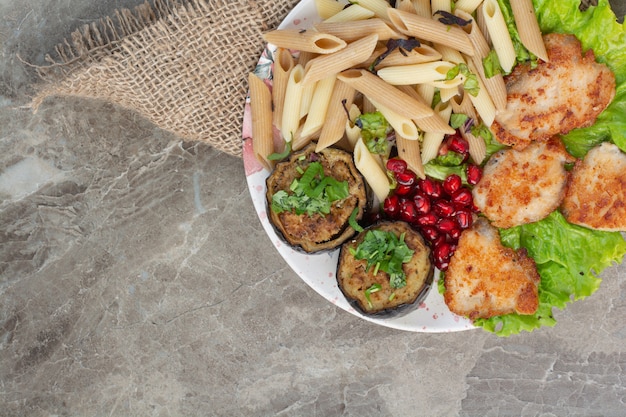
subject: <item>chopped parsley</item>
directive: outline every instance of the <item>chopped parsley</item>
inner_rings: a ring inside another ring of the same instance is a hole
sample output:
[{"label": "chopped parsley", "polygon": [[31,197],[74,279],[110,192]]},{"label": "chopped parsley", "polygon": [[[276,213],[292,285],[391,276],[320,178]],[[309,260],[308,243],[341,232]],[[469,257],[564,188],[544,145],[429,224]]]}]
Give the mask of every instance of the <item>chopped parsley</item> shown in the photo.
[{"label": "chopped parsley", "polygon": [[399,237],[392,232],[377,230],[369,230],[366,233],[362,242],[358,245],[356,249],[351,248],[350,252],[355,259],[367,261],[366,271],[373,268],[372,274],[376,275],[379,270],[389,274],[390,284],[391,288],[401,288],[406,286],[406,275],[403,270],[402,265],[410,261],[414,253],[414,251],[408,247],[404,241],[405,234],[404,233]]},{"label": "chopped parsley", "polygon": [[317,214],[329,214],[331,206],[333,202],[347,198],[349,195],[349,187],[347,181],[339,181],[332,177],[325,176],[323,167],[320,162],[312,162],[308,166],[299,179],[294,179],[290,185],[291,194],[284,190],[277,191],[272,197],[271,209],[276,213],[280,213],[284,211],[292,211],[299,215],[306,213],[310,216]]}]

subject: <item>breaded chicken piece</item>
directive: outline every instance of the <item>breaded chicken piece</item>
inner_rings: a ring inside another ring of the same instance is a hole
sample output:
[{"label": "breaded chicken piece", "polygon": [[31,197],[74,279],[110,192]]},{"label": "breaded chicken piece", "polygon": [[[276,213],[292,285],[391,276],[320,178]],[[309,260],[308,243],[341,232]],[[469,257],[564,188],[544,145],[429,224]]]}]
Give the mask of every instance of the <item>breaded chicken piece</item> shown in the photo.
[{"label": "breaded chicken piece", "polygon": [[491,129],[499,142],[522,149],[534,140],[546,140],[557,134],[565,134],[574,128],[590,126],[613,99],[616,87],[614,75],[606,65],[596,63],[593,51],[588,49],[583,55],[580,43],[574,35],[556,34],[544,35],[544,41],[549,57],[549,62],[540,61],[535,69],[526,64],[517,66],[505,79],[508,96],[506,108],[498,113]]},{"label": "breaded chicken piece", "polygon": [[565,163],[576,161],[566,150],[558,136],[544,142],[535,142],[521,151],[509,149],[494,153],[485,166],[482,178],[472,191],[475,206],[497,227],[508,228],[541,220],[557,209],[563,199],[568,178],[568,173],[565,169]]},{"label": "breaded chicken piece", "polygon": [[571,173],[571,178],[563,202],[561,209],[568,222],[604,231],[626,231],[626,156],[615,144],[605,142],[590,150],[582,161],[578,161]]},{"label": "breaded chicken piece", "polygon": [[503,246],[497,229],[489,224],[486,219],[481,218],[470,228],[463,232],[444,278],[445,289],[444,298],[449,309],[456,314],[474,319],[514,313],[525,315],[534,314],[538,307],[538,287],[540,279],[534,260],[527,256],[525,248],[517,251]]}]

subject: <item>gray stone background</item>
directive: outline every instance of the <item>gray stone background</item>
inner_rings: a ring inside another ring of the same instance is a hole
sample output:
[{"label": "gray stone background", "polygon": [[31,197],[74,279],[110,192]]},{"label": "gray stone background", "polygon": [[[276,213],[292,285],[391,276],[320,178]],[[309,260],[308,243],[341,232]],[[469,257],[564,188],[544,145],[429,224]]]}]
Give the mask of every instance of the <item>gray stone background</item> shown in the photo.
[{"label": "gray stone background", "polygon": [[[365,322],[333,306],[304,284],[272,247],[253,210],[240,160],[220,153],[203,144],[184,142],[132,113],[103,102],[67,98],[48,100],[36,115],[26,108],[36,77],[18,58],[43,65],[43,56],[79,26],[112,13],[115,8],[136,6],[139,0],[0,0],[0,416],[275,416],[626,416],[626,268],[610,268],[596,294],[557,313],[558,325],[503,340],[480,330],[447,334],[425,334],[396,331]],[[626,4],[619,0],[614,6],[623,14]]]}]

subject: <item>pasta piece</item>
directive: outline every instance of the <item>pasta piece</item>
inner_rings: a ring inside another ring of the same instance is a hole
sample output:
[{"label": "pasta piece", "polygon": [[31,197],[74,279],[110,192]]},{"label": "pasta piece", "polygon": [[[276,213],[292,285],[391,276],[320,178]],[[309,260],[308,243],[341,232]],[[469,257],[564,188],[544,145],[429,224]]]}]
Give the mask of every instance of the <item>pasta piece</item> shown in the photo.
[{"label": "pasta piece", "polygon": [[352,151],[361,133],[361,129],[355,123],[356,119],[362,114],[361,111],[357,105],[353,103],[349,110],[349,116],[346,122],[346,129],[345,131],[347,140],[349,144]]},{"label": "pasta piece", "polygon": [[374,12],[375,16],[388,21],[389,19],[388,15],[388,11],[392,9],[391,5],[385,0],[359,0],[358,3],[361,6]]},{"label": "pasta piece", "polygon": [[433,17],[438,11],[444,11],[450,13],[451,11],[451,1],[447,0],[431,0],[431,9]]},{"label": "pasta piece", "polygon": [[375,16],[374,12],[361,6],[357,4],[351,4],[350,6],[340,11],[336,14],[324,20],[325,23],[337,23],[357,21],[363,20],[371,18]]},{"label": "pasta piece", "polygon": [[[434,110],[432,115],[418,119],[414,119],[414,121],[420,130],[426,132],[439,132],[448,134],[452,134],[456,131],[450,127],[447,121],[444,121]],[[434,88],[432,88],[432,94],[428,101],[424,100],[420,93],[411,86],[397,86],[398,89],[408,95],[423,103],[429,102],[432,103],[432,96],[434,93]]]},{"label": "pasta piece", "polygon": [[278,29],[265,33],[263,37],[265,41],[280,47],[302,51],[315,52],[313,53],[326,54],[336,52],[346,47],[347,43],[343,40],[333,35],[311,30],[283,29]]},{"label": "pasta piece", "polygon": [[527,49],[546,63],[549,59],[535,13],[532,0],[518,0],[510,2],[519,35],[522,43]]},{"label": "pasta piece", "polygon": [[442,102],[447,102],[453,97],[459,95],[459,89],[456,85],[455,87],[441,88],[439,89],[440,93],[440,98]]},{"label": "pasta piece", "polygon": [[476,23],[488,45],[492,44],[491,43],[491,42],[488,31],[483,14],[478,10],[475,14],[476,16]]},{"label": "pasta piece", "polygon": [[317,82],[315,83],[311,83],[303,86],[302,91],[302,96],[300,106],[300,119],[304,118],[309,112],[314,93],[316,88]]},{"label": "pasta piece", "polygon": [[445,80],[447,72],[454,67],[454,64],[444,61],[436,61],[424,63],[381,68],[377,73],[380,78],[392,85],[406,85],[432,83],[435,81]]},{"label": "pasta piece", "polygon": [[465,62],[461,53],[457,50],[449,46],[441,44],[434,44],[434,48],[441,56],[442,60],[451,62],[455,64]]},{"label": "pasta piece", "polygon": [[476,120],[478,117],[476,111],[468,93],[464,92],[458,96],[454,97],[449,101],[452,107],[452,112],[456,114],[464,114]]},{"label": "pasta piece", "polygon": [[441,54],[433,48],[427,45],[422,45],[409,51],[396,49],[387,55],[376,67],[377,70],[387,67],[417,64],[442,60],[441,59]]},{"label": "pasta piece", "polygon": [[[490,48],[482,32],[477,24],[472,23],[466,27],[466,29],[475,51],[475,55],[469,59],[473,62],[476,72],[480,77],[494,104],[497,110],[501,110],[506,107],[507,95],[506,86],[502,74],[496,74],[491,77],[486,77],[482,61],[490,53]],[[469,14],[460,10],[456,10],[454,14],[466,20],[472,17]]]},{"label": "pasta piece", "polygon": [[274,108],[273,121],[274,126],[280,128],[282,124],[282,115],[283,113],[285,93],[289,75],[295,65],[294,59],[289,50],[282,48],[278,48],[274,55],[273,83],[272,90],[272,99]]},{"label": "pasta piece", "polygon": [[512,41],[501,10],[496,0],[485,0],[481,6],[480,11],[483,15],[492,44],[500,62],[501,67],[506,73],[510,72],[516,60],[516,55]]},{"label": "pasta piece", "polygon": [[359,137],[354,148],[354,162],[356,167],[363,176],[367,183],[369,185],[378,201],[381,202],[389,195],[390,185],[388,176],[374,156],[371,154],[361,138]]},{"label": "pasta piece", "polygon": [[416,88],[418,95],[422,98],[424,103],[428,104],[433,102],[433,100],[435,92],[435,87],[431,85],[425,84],[421,84],[423,85],[418,85]]},{"label": "pasta piece", "polygon": [[406,12],[415,13],[415,9],[411,0],[396,0],[395,4],[395,8]]},{"label": "pasta piece", "polygon": [[321,128],[325,121],[331,97],[336,80],[336,75],[332,75],[315,83],[315,90],[311,102],[310,109],[306,118],[302,132],[303,137],[313,134]]},{"label": "pasta piece", "polygon": [[394,39],[405,38],[404,35],[394,30],[383,20],[379,18],[369,19],[343,23],[333,23],[323,22],[316,25],[316,29],[325,33],[331,34],[347,42],[352,42],[371,34],[378,34],[378,41],[385,41],[389,39]]},{"label": "pasta piece", "polygon": [[334,84],[333,92],[328,107],[327,116],[324,122],[316,148],[317,152],[336,143],[343,137],[345,130],[345,124],[348,117],[345,109],[350,108],[354,100],[355,95],[355,91],[353,87],[338,80]]},{"label": "pasta piece", "polygon": [[400,136],[396,135],[396,144],[398,152],[398,156],[406,162],[409,169],[416,173],[419,178],[424,179],[425,177],[425,173],[420,153],[420,140],[408,140]]},{"label": "pasta piece", "polygon": [[413,5],[415,10],[415,13],[420,16],[430,18],[431,16],[431,5],[430,0],[412,0]]},{"label": "pasta piece", "polygon": [[469,153],[471,157],[475,164],[480,165],[486,157],[486,145],[484,140],[480,137],[476,137],[470,132],[466,132],[462,129],[460,129],[461,136],[466,139],[469,145]]},{"label": "pasta piece", "polygon": [[365,113],[371,113],[376,111],[376,109],[372,102],[365,96],[363,96],[362,99],[363,104],[362,105],[362,112]]},{"label": "pasta piece", "polygon": [[388,14],[393,25],[403,34],[425,40],[450,46],[470,56],[474,54],[473,48],[465,32],[458,27],[446,25],[436,20],[414,14],[393,9],[389,9]]},{"label": "pasta piece", "polygon": [[344,8],[345,4],[336,0],[314,0],[318,15],[323,19],[327,19],[336,14],[340,12]]},{"label": "pasta piece", "polygon": [[470,14],[474,12],[482,2],[484,0],[458,0],[455,4],[455,11],[457,10],[461,10],[465,12]]},{"label": "pasta piece", "polygon": [[[476,111],[484,124],[489,128],[495,119],[496,110],[495,106],[487,90],[482,82],[481,78],[477,77],[477,79],[479,86],[478,92],[476,96],[469,94],[469,97]],[[467,65],[472,73],[476,73],[476,68],[471,60]]]},{"label": "pasta piece", "polygon": [[371,56],[378,40],[378,35],[372,34],[351,43],[345,48],[332,54],[318,56],[307,63],[303,84],[315,82],[332,74],[336,74],[342,71],[352,67],[364,61]]},{"label": "pasta piece", "polygon": [[252,145],[254,154],[258,161],[268,170],[272,171],[273,163],[266,158],[274,152],[272,118],[272,103],[270,90],[266,84],[257,76],[250,72],[248,77],[248,81],[250,93],[250,108],[252,124]]},{"label": "pasta piece", "polygon": [[[421,160],[424,165],[437,156],[440,146],[445,136],[443,132],[425,132],[424,135],[421,154]],[[448,124],[452,111],[452,105],[449,103],[440,102],[435,107],[435,113]],[[455,129],[450,128],[453,134]]]},{"label": "pasta piece", "polygon": [[399,114],[410,119],[418,119],[432,115],[433,111],[430,107],[412,97],[408,96],[370,72],[365,70],[360,70],[354,69],[342,72],[338,76],[339,79],[348,84],[369,98],[375,100],[381,104],[388,107]]},{"label": "pasta piece", "polygon": [[290,142],[294,136],[300,124],[300,107],[302,98],[303,88],[302,82],[304,75],[304,70],[302,66],[297,64],[290,73],[285,92],[284,106],[281,127],[281,135],[286,142]]},{"label": "pasta piece", "polygon": [[377,110],[382,114],[392,127],[396,133],[404,137],[408,140],[417,140],[419,136],[419,132],[414,122],[410,119],[402,116],[386,106],[370,98],[370,100]]},{"label": "pasta piece", "polygon": [[318,55],[316,54],[311,52],[305,51],[299,51],[297,59],[297,63],[303,66],[304,67],[306,67],[306,64],[312,59]]}]

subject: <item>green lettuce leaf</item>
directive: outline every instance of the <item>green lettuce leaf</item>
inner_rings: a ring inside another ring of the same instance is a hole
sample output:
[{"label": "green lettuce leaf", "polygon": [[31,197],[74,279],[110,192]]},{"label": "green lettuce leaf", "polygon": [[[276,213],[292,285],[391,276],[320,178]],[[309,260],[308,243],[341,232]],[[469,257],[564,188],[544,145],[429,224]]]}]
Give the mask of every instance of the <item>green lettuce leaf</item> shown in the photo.
[{"label": "green lettuce leaf", "polygon": [[559,212],[555,211],[547,218],[542,221],[500,231],[503,244],[514,249],[526,248],[529,256],[534,259],[541,278],[539,289],[539,308],[535,314],[526,316],[514,314],[476,320],[474,324],[503,337],[523,331],[530,331],[541,326],[553,326],[556,322],[553,316],[553,308],[563,309],[568,303],[589,296],[597,290],[601,281],[598,276],[605,268],[617,263],[621,263],[626,252],[626,242],[619,232],[607,232],[595,231],[568,223]]},{"label": "green lettuce leaf", "polygon": [[592,49],[598,61],[606,64],[613,72],[616,78],[616,97],[608,107],[598,118],[593,126],[581,129],[576,129],[563,137],[565,145],[570,153],[577,157],[583,157],[589,149],[604,141],[611,141],[626,152],[626,33],[623,25],[617,22],[608,0],[599,0],[597,6],[592,6],[583,12],[578,9],[580,0],[533,0],[538,20],[543,33],[554,32],[575,34],[581,42],[584,50]]}]

